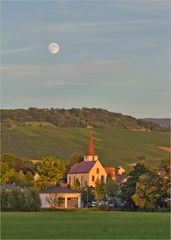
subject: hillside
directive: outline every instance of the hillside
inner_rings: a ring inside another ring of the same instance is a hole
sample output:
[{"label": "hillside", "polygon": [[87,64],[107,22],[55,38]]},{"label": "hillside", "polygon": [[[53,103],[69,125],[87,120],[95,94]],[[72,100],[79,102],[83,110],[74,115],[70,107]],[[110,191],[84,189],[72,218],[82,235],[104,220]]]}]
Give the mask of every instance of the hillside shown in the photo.
[{"label": "hillside", "polygon": [[90,125],[96,128],[106,128],[129,129],[134,129],[158,131],[168,131],[168,129],[164,128],[157,124],[139,119],[134,118],[130,116],[124,115],[120,113],[109,112],[109,111],[103,109],[91,108],[93,109],[88,108],[84,108],[78,109],[79,108],[65,109],[59,109],[55,108],[47,109],[29,108],[28,110],[24,109],[1,110],[1,122],[4,124],[9,125],[13,122],[18,124],[18,123],[22,124],[24,122],[47,122],[56,126],[61,127],[75,127],[84,128]]},{"label": "hillside", "polygon": [[[17,126],[10,128],[2,127],[2,152],[12,152],[21,157],[25,157],[31,159],[42,159],[42,157],[49,155],[55,155],[61,159],[67,160],[70,154],[75,153],[82,155],[87,151],[89,136],[89,129],[83,128],[68,128],[56,127],[52,125],[42,124],[41,125],[28,123],[22,126]],[[116,129],[107,129],[103,128],[99,129],[95,128],[93,131],[95,149],[99,156],[101,161],[106,165],[126,165],[129,163],[133,163],[137,161],[137,156],[145,156],[146,160],[154,164],[158,164],[162,157],[169,158],[169,153],[160,149],[159,146],[165,147],[169,147],[169,133],[157,132],[149,132],[135,131]]]},{"label": "hillside", "polygon": [[151,121],[151,122],[159,124],[161,127],[167,127],[171,126],[171,119],[169,118],[145,118],[141,120],[149,121],[147,122]]}]

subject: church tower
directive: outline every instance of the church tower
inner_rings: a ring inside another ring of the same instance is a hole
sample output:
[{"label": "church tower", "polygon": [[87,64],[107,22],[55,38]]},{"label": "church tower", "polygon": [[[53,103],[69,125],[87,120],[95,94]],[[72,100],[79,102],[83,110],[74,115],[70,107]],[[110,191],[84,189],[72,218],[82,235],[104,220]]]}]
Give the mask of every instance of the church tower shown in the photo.
[{"label": "church tower", "polygon": [[92,129],[90,129],[90,136],[88,150],[87,154],[84,156],[84,161],[97,161],[98,159],[98,154],[97,156],[94,149],[93,138],[92,133]]}]

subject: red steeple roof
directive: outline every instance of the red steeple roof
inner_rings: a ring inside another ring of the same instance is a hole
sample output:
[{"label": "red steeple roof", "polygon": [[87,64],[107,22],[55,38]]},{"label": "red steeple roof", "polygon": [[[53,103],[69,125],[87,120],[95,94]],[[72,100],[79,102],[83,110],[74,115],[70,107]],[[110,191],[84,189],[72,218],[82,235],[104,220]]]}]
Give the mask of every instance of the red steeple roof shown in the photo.
[{"label": "red steeple roof", "polygon": [[94,155],[95,155],[94,147],[92,133],[92,129],[90,129],[90,136],[89,143],[88,154],[89,156]]}]

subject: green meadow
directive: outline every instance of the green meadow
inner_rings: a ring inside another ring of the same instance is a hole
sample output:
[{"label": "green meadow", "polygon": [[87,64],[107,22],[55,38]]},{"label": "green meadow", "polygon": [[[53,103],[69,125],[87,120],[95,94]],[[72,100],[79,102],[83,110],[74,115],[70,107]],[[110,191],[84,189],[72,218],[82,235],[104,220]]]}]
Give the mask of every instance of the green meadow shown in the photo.
[{"label": "green meadow", "polygon": [[[67,128],[57,127],[43,123],[41,125],[36,123],[34,124],[28,123],[23,126],[17,126],[11,129],[2,128],[1,136],[2,144],[2,152],[14,152],[17,156],[32,159],[41,159],[48,155],[54,155],[59,158],[64,160],[68,160],[69,155],[73,153],[77,153],[81,155],[84,155],[88,148],[89,134],[89,129],[77,128]],[[95,149],[100,158],[101,162],[106,165],[126,165],[129,163],[135,163],[137,160],[137,156],[145,156],[146,161],[156,165],[160,164],[160,159],[169,157],[169,153],[162,150],[157,146],[169,147],[169,133],[163,132],[142,132],[117,129],[93,129],[93,134]]]},{"label": "green meadow", "polygon": [[137,212],[109,212],[81,211],[61,212],[55,211],[53,212],[2,212],[1,223],[1,239],[170,239],[170,222],[169,213]]}]

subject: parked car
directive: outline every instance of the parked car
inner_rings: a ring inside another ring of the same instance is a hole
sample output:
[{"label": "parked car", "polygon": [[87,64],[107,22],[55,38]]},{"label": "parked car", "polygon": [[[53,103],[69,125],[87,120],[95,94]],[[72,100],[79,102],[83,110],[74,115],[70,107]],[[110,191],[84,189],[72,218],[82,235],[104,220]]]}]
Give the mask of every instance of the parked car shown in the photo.
[{"label": "parked car", "polygon": [[90,206],[93,207],[97,207],[98,204],[96,203],[98,202],[92,201]]}]

